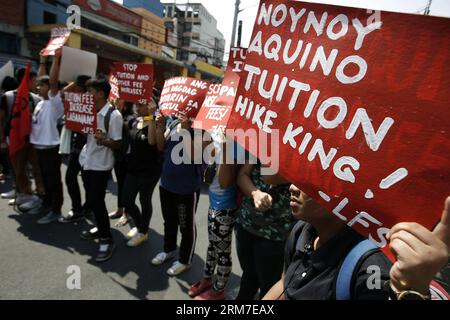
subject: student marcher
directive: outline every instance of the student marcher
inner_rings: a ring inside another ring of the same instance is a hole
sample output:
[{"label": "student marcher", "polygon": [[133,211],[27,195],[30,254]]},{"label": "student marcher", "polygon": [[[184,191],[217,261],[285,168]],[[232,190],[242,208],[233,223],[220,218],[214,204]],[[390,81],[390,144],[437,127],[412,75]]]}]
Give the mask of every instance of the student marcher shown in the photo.
[{"label": "student marcher", "polygon": [[[61,223],[68,223],[78,221],[85,218],[90,211],[87,207],[87,203],[82,203],[81,194],[78,180],[78,176],[82,169],[79,160],[79,156],[82,149],[86,142],[87,138],[84,134],[72,131],[70,131],[70,152],[67,161],[67,168],[65,178],[68,193],[71,199],[72,207],[66,216],[60,217],[58,221]],[[79,75],[75,82],[68,85],[68,87],[64,88],[64,92],[87,93],[86,83],[90,78],[89,76]]]},{"label": "student marcher", "polygon": [[129,223],[128,214],[125,209],[124,198],[124,186],[130,154],[130,148],[128,139],[130,123],[133,123],[136,118],[134,110],[134,104],[131,102],[126,102],[120,99],[115,99],[111,104],[121,112],[123,120],[123,128],[122,135],[123,137],[120,155],[116,152],[114,171],[117,181],[117,207],[116,211],[109,213],[109,219],[120,219],[115,223],[115,227],[121,227]]},{"label": "student marcher", "polygon": [[[159,152],[164,150],[158,150],[156,140],[156,125],[154,115],[157,107],[156,103],[153,99],[149,105],[145,104],[137,104],[137,120],[133,122],[129,131],[130,152],[128,160],[127,171],[124,185],[123,202],[135,225],[127,235],[127,246],[134,247],[139,245],[148,239],[149,224],[153,213],[152,200],[153,191],[160,177],[161,172],[161,168],[159,160]],[[135,202],[138,193],[141,207],[140,211]]]},{"label": "student marcher", "polygon": [[[367,250],[360,252],[353,270],[341,270],[341,265],[352,265],[343,263],[351,251],[356,254],[355,248],[368,241],[312,199],[292,184],[290,188],[292,214],[297,219],[301,219],[294,227],[285,247],[284,271],[281,278],[263,299],[289,299],[342,300],[346,299],[361,300],[384,299],[430,299],[429,285],[434,276],[448,261],[450,238],[450,196],[446,201],[441,221],[432,232],[417,223],[400,223],[394,226],[387,236],[390,248],[397,260],[394,264],[374,245]],[[381,283],[377,286],[368,286],[371,274],[367,269],[374,266],[378,267]],[[343,274],[351,274],[345,278]]]},{"label": "student marcher", "polygon": [[[17,151],[15,158],[11,159],[12,165],[15,175],[15,190],[2,194],[2,198],[10,198],[9,204],[12,205],[22,206],[27,204],[24,209],[29,209],[33,207],[39,202],[39,198],[33,195],[32,184],[27,174],[27,163],[31,164],[36,186],[36,193],[41,196],[44,194],[44,188],[39,167],[36,151],[30,143],[26,141],[25,146]],[[8,139],[10,131],[13,107],[17,93],[17,90],[5,92],[0,101],[0,150],[5,153],[8,148]],[[37,72],[30,71],[28,86],[29,89],[30,113],[32,115],[36,106],[41,99],[35,92],[37,92]],[[19,68],[16,73],[16,79],[18,84],[20,84],[25,73],[25,68]],[[40,69],[45,70],[44,62],[41,61]]]},{"label": "student marcher", "polygon": [[[196,230],[195,217],[200,191],[202,176],[200,165],[193,164],[194,160],[193,157],[187,157],[190,163],[175,164],[173,157],[184,157],[188,147],[189,148],[195,149],[192,138],[193,132],[190,121],[185,114],[179,113],[177,119],[170,123],[166,131],[165,128],[165,118],[161,115],[157,117],[157,143],[160,150],[164,148],[164,159],[161,176],[160,187],[160,193],[161,207],[164,220],[164,251],[157,254],[151,262],[155,265],[159,265],[176,256],[177,236],[179,227],[182,236],[180,248],[179,259],[173,263],[172,267],[167,270],[167,274],[173,276],[180,274],[190,267],[194,253],[197,234]],[[180,142],[186,147],[172,156],[172,151]],[[191,154],[201,154],[202,152],[195,152],[191,149]],[[188,138],[191,138],[189,142],[184,141]]]},{"label": "student marcher", "polygon": [[266,293],[278,280],[283,270],[283,255],[285,242],[293,225],[294,221],[289,211],[289,184],[269,184],[264,181],[264,176],[261,175],[261,165],[258,161],[257,165],[247,164],[241,167],[238,176],[238,185],[244,194],[244,198],[240,208],[236,226],[236,247],[242,271],[241,284],[236,300],[253,300],[259,289],[259,294],[262,298]]},{"label": "student marcher", "polygon": [[225,289],[232,271],[232,260],[231,255],[232,245],[232,234],[236,219],[236,186],[232,185],[224,189],[220,188],[218,170],[221,165],[220,163],[225,152],[221,150],[223,145],[221,141],[227,139],[213,132],[212,136],[215,149],[215,161],[214,165],[208,167],[209,174],[205,174],[205,180],[210,176],[209,196],[210,206],[208,212],[208,238],[209,242],[204,270],[203,278],[192,286],[188,292],[189,296],[195,297],[195,300],[221,300],[225,299]]},{"label": "student marcher", "polygon": [[[108,213],[105,202],[105,196],[108,179],[114,164],[114,155],[113,150],[121,147],[123,121],[120,112],[111,106],[107,101],[111,88],[106,78],[102,77],[98,77],[90,80],[85,84],[88,90],[94,97],[94,101],[97,112],[97,130],[95,135],[88,135],[86,144],[81,151],[79,159],[83,172],[87,195],[87,204],[94,214],[97,227],[90,230],[83,231],[81,235],[82,239],[99,239],[99,247],[97,255],[95,259],[98,262],[107,261],[112,255],[115,247],[110,228]],[[109,113],[109,123],[106,123],[105,118],[108,118]]]},{"label": "student marcher", "polygon": [[63,188],[61,176],[61,157],[59,154],[59,145],[60,137],[58,128],[58,124],[64,114],[64,106],[62,101],[58,83],[59,71],[60,51],[56,51],[50,71],[50,76],[40,76],[38,79],[38,87],[39,93],[43,100],[38,103],[32,115],[32,124],[30,140],[37,152],[41,174],[44,184],[45,192],[40,210],[40,213],[47,214],[36,222],[39,224],[48,224],[58,219],[61,215],[61,210],[63,202]]}]

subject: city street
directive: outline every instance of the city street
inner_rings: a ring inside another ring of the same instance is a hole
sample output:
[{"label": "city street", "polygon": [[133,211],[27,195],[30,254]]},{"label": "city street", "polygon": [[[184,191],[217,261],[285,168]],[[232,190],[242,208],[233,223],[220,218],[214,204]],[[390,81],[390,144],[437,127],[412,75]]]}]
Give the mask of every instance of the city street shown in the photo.
[{"label": "city street", "polygon": [[[197,225],[198,235],[195,255],[191,269],[177,277],[171,277],[165,274],[171,263],[156,267],[151,264],[151,260],[163,247],[163,226],[158,189],[153,193],[153,215],[150,225],[151,229],[148,242],[136,248],[127,248],[123,237],[129,230],[129,225],[119,228],[113,228],[113,234],[117,247],[116,251],[111,260],[103,263],[95,263],[92,259],[98,247],[94,242],[79,239],[80,232],[88,227],[87,222],[72,224],[61,224],[57,222],[42,226],[36,223],[37,217],[14,211],[5,198],[0,201],[0,299],[160,299],[191,299],[187,294],[188,286],[201,278],[207,246],[207,221],[208,197],[206,193],[202,192],[197,213]],[[233,272],[227,287],[228,299],[232,299],[237,294],[241,272],[233,245]],[[81,289],[68,290],[66,283],[69,276],[66,269],[73,265],[79,266],[81,271]],[[107,208],[110,212],[116,209],[116,188],[115,183],[110,188],[112,192],[106,195]],[[70,199],[65,188],[63,213],[70,211]],[[9,191],[9,181],[0,185],[0,192]],[[63,177],[66,168],[63,164]]]}]

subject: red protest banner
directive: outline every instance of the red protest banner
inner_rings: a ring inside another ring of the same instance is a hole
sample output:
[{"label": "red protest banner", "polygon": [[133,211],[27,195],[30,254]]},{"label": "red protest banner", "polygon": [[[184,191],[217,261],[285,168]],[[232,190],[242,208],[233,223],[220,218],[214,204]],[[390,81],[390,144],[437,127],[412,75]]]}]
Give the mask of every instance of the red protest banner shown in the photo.
[{"label": "red protest banner", "polygon": [[200,129],[215,133],[225,131],[232,109],[239,81],[239,76],[228,68],[221,84],[210,84],[206,97],[200,110],[192,126],[194,128]]},{"label": "red protest banner", "polygon": [[119,92],[118,81],[114,74],[114,69],[113,71],[109,77],[109,83],[111,87],[109,98],[110,100],[119,99]]},{"label": "red protest banner", "polygon": [[54,55],[56,50],[62,48],[69,38],[70,36],[70,30],[66,28],[53,28],[51,31],[51,37],[48,44],[47,44],[46,48],[42,49],[40,54],[43,56],[50,56]]},{"label": "red protest banner", "polygon": [[179,112],[184,112],[190,118],[195,118],[204,100],[210,84],[208,81],[186,77],[175,77],[165,81],[163,89],[161,93],[159,104],[160,104],[160,109],[162,114],[168,116],[173,115]]},{"label": "red protest banner", "polygon": [[113,89],[118,92],[113,92],[112,95],[118,95],[119,98],[125,101],[147,104],[152,98],[153,86],[153,64],[133,63],[129,63],[115,62],[111,73],[112,79],[110,77],[110,83]]},{"label": "red protest banner", "polygon": [[[265,133],[256,139],[261,145],[261,137],[268,135],[279,147],[279,172],[353,228],[367,236],[380,246],[386,245],[385,235],[390,227],[401,221],[415,221],[431,229],[441,216],[444,199],[450,194],[450,128],[448,103],[450,99],[449,82],[450,19],[385,12],[369,14],[367,10],[283,0],[261,0],[260,5],[228,128],[255,129]],[[276,162],[276,154],[260,155],[261,162]]]},{"label": "red protest banner", "polygon": [[65,103],[65,123],[66,127],[73,131],[86,134],[94,134],[97,126],[97,112],[95,106],[94,100],[92,95],[88,93],[83,94],[79,93],[67,92],[66,91],[64,105]]},{"label": "red protest banner", "polygon": [[227,69],[230,68],[235,72],[238,73],[242,72],[246,55],[247,53],[247,48],[237,47],[231,47],[229,54],[229,61],[228,59]]}]

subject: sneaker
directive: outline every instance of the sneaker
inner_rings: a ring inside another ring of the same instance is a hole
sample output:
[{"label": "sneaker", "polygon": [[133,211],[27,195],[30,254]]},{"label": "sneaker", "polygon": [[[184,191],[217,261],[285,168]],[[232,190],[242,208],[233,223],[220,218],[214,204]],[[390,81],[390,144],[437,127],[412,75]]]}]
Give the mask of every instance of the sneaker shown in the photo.
[{"label": "sneaker", "polygon": [[68,212],[67,216],[61,216],[58,220],[59,223],[70,223],[79,221],[83,219],[84,219],[85,216],[81,213],[76,213],[72,210]]},{"label": "sneaker", "polygon": [[176,254],[176,251],[173,251],[168,253],[164,252],[161,252],[156,255],[155,258],[152,259],[152,264],[155,265],[160,265],[167,261],[168,260],[174,258]]},{"label": "sneaker", "polygon": [[111,258],[116,247],[112,239],[101,239],[99,243],[99,249],[97,255],[95,259],[96,262],[103,262],[108,260]]},{"label": "sneaker", "polygon": [[39,196],[38,198],[36,195],[24,194],[20,194],[16,199],[15,205],[19,206],[23,205],[28,202],[35,200],[39,200]]},{"label": "sneaker", "polygon": [[191,265],[183,264],[178,261],[175,261],[171,268],[170,267],[167,271],[167,274],[170,276],[176,276],[182,273],[191,267]]},{"label": "sneaker", "polygon": [[58,214],[55,213],[51,211],[48,214],[41,218],[42,219],[37,220],[37,223],[42,225],[51,223],[52,222],[59,220],[57,219],[62,215]]},{"label": "sneaker", "polygon": [[99,228],[95,227],[89,230],[82,231],[80,237],[85,240],[94,240],[99,238],[99,234],[98,229]]},{"label": "sneaker", "polygon": [[211,278],[205,279],[207,278],[203,278],[202,280],[198,282],[191,286],[188,292],[188,294],[190,297],[194,297],[204,292],[212,287],[213,282]]},{"label": "sneaker", "polygon": [[25,212],[30,215],[36,215],[43,214],[47,215],[51,210],[50,208],[46,207],[45,207],[41,205],[41,206],[33,208]]},{"label": "sneaker", "polygon": [[138,234],[138,230],[137,227],[132,228],[128,233],[127,232],[126,239],[129,240],[133,238]]},{"label": "sneaker", "polygon": [[130,247],[134,247],[138,246],[144,242],[148,240],[148,234],[137,233],[136,235],[127,242],[127,246]]},{"label": "sneaker", "polygon": [[33,199],[20,205],[18,205],[18,209],[23,212],[28,211],[34,208],[40,208],[42,203],[42,201],[40,198],[37,198]]},{"label": "sneaker", "polygon": [[15,191],[14,189],[7,192],[3,193],[0,194],[1,198],[6,199],[14,199],[15,195]]},{"label": "sneaker", "polygon": [[205,291],[194,298],[194,300],[225,300],[225,295],[224,291],[217,291],[212,288],[209,290]]}]

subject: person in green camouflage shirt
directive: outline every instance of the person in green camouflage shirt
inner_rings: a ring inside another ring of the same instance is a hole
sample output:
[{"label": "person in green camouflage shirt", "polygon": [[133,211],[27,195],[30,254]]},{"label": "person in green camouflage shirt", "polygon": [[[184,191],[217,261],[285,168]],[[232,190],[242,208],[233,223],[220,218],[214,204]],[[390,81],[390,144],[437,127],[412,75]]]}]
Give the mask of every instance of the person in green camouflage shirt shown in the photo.
[{"label": "person in green camouflage shirt", "polygon": [[285,241],[295,222],[290,211],[290,201],[289,184],[277,177],[276,182],[272,176],[261,176],[261,163],[255,165],[247,164],[240,169],[238,176],[238,185],[244,194],[236,225],[236,244],[238,256],[243,272],[241,279],[240,290],[236,300],[250,300],[254,298],[259,289],[260,298],[278,281],[283,269],[283,256]]}]

